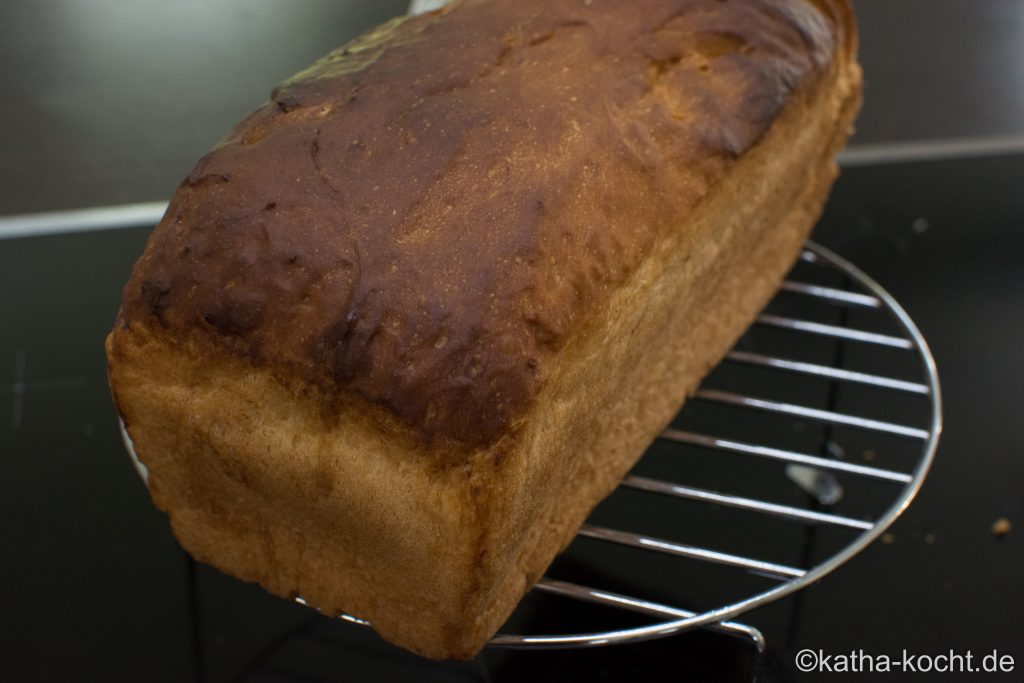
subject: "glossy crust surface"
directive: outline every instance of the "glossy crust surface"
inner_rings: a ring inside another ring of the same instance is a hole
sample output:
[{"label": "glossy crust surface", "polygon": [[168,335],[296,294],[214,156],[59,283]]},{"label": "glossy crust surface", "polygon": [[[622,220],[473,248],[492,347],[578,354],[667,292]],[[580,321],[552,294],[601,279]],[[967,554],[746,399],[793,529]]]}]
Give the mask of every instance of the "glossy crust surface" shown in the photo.
[{"label": "glossy crust surface", "polygon": [[490,444],[521,421],[546,382],[564,342],[604,308],[609,298],[669,232],[686,228],[683,219],[707,195],[733,162],[762,136],[795,89],[822,76],[844,34],[833,29],[846,10],[837,4],[767,0],[467,1],[442,14],[398,20],[337,51],[279,87],[272,98],[198,163],[178,192],[125,290],[125,318],[184,336],[201,330],[214,344],[291,376],[298,376],[328,392],[352,392],[382,407],[426,438],[449,438],[475,446]]},{"label": "glossy crust surface", "polygon": [[832,158],[847,138],[861,96],[853,17],[845,0],[465,0],[446,12],[388,23],[289,80],[195,167],[174,198],[126,286],[122,311],[106,346],[115,401],[149,473],[153,498],[169,514],[176,536],[194,556],[284,596],[300,594],[314,606],[367,618],[385,638],[430,657],[470,657],[486,642],[599,500],[608,494],[774,292],[813,225],[836,173]]}]

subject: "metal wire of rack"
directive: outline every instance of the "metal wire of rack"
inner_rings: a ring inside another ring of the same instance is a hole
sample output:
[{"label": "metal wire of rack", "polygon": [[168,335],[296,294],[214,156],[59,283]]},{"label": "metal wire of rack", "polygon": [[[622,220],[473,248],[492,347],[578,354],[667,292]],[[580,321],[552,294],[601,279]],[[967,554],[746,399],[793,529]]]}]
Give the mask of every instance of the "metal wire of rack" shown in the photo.
[{"label": "metal wire of rack", "polygon": [[893,297],[855,266],[823,247],[809,242],[801,256],[803,262],[842,273],[854,289],[846,290],[787,279],[781,292],[814,298],[839,306],[867,308],[888,314],[900,334],[885,334],[769,314],[760,315],[755,325],[779,328],[795,335],[815,335],[909,352],[908,360],[918,363],[922,381],[913,381],[735,349],[726,358],[733,363],[822,378],[920,397],[928,403],[928,424],[921,427],[702,387],[689,400],[707,402],[902,438],[920,444],[919,459],[907,470],[888,469],[675,428],[666,429],[659,438],[664,441],[879,481],[903,485],[884,512],[872,519],[856,518],[634,475],[626,476],[621,487],[712,505],[728,507],[809,524],[843,528],[860,532],[845,547],[812,567],[798,567],[586,523],[580,530],[579,536],[715,565],[742,569],[776,581],[772,587],[720,606],[698,612],[547,577],[542,579],[533,590],[650,615],[658,620],[638,627],[589,633],[525,635],[503,633],[492,638],[491,647],[536,649],[596,646],[647,640],[703,626],[748,638],[762,651],[765,639],[755,627],[730,621],[735,617],[809,586],[842,565],[880,536],[910,504],[920,488],[934,458],[942,424],[940,388],[934,360],[922,335]]}]

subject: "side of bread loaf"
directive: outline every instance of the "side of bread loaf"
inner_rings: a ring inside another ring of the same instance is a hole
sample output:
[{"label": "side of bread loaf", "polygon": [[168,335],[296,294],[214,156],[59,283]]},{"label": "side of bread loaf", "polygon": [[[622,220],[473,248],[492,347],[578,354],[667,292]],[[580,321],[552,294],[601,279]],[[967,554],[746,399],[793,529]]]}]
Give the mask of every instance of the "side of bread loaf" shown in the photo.
[{"label": "side of bread loaf", "polygon": [[470,657],[486,642],[600,499],[607,495],[774,292],[810,230],[836,173],[833,158],[849,132],[861,93],[853,17],[845,0],[466,0],[443,12],[384,25],[293,78],[202,160],[180,188],[126,286],[121,314],[107,342],[111,384],[119,411],[149,473],[153,499],[169,515],[177,539],[196,557],[278,594],[368,619],[385,638],[429,657]]}]

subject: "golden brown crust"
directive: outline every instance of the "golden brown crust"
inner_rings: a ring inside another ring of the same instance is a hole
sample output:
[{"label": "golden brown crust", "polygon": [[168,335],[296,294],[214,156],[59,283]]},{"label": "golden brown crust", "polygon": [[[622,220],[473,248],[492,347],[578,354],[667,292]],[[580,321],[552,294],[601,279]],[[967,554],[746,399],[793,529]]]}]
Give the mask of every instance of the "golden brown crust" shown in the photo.
[{"label": "golden brown crust", "polygon": [[[390,23],[291,79],[198,164],[180,188],[125,290],[125,324],[159,325],[170,337],[204,332],[212,342],[287,377],[300,376],[332,397],[356,394],[382,407],[423,436],[482,446],[493,442],[521,422],[548,378],[561,346],[605,307],[608,297],[647,258],[654,244],[679,227],[738,157],[762,136],[794,89],[820,78],[850,28],[804,3],[773,0],[494,1],[466,0],[445,13]],[[817,3],[834,13],[843,3]]]},{"label": "golden brown crust", "polygon": [[[126,288],[122,317],[107,341],[111,386],[130,435],[149,472],[154,501],[169,514],[176,537],[195,556],[283,596],[300,594],[313,606],[367,618],[385,638],[428,657],[470,657],[486,642],[600,499],[608,494],[773,293],[814,223],[836,172],[833,158],[849,133],[860,95],[852,16],[844,0],[545,1],[465,1],[446,15],[394,23],[293,79],[209,156],[183,185]],[[496,51],[487,34],[510,42]]]}]

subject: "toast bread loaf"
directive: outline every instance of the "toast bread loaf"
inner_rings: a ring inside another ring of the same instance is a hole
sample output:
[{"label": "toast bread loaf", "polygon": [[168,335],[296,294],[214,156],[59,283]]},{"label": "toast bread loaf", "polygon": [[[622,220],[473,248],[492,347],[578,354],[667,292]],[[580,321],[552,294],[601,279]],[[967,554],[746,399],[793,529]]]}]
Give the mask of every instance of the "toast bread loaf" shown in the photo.
[{"label": "toast bread loaf", "polygon": [[602,498],[610,492],[777,289],[821,210],[861,97],[854,19],[847,0],[464,0],[436,13],[390,21],[291,78],[202,159],[179,188],[132,273],[107,348],[110,382],[118,410],[148,472],[152,498],[168,515],[177,540],[196,558],[284,597],[300,595],[310,605],[367,619],[384,638],[430,658],[470,658],[482,647]]}]

